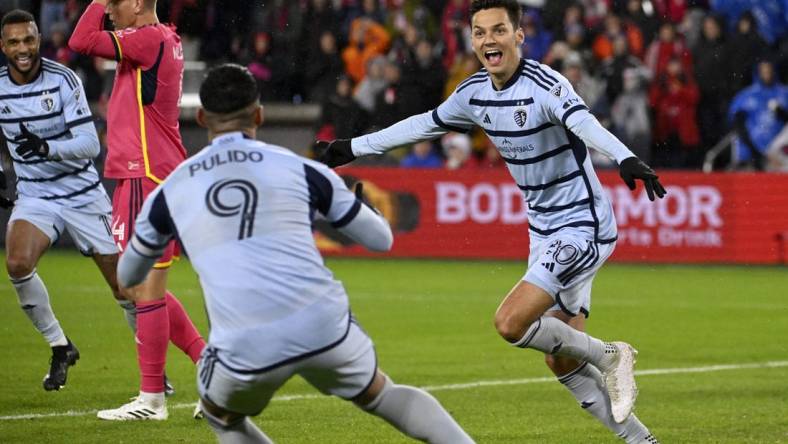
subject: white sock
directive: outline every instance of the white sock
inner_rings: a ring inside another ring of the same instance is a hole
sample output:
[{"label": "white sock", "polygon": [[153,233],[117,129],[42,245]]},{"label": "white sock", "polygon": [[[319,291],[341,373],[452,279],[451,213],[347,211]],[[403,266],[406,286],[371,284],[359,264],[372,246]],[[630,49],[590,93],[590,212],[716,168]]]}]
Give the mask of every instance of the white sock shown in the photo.
[{"label": "white sock", "polygon": [[605,352],[608,347],[604,342],[574,328],[554,317],[544,316],[532,324],[521,339],[512,345],[522,348],[533,348],[547,354],[570,357],[581,362],[587,361],[601,368],[606,368]]},{"label": "white sock", "polygon": [[406,435],[415,439],[432,443],[461,444],[474,442],[433,396],[423,390],[409,386],[395,384],[387,377],[384,387],[376,398],[362,409],[382,418]]},{"label": "white sock", "polygon": [[11,278],[11,281],[16,291],[20,305],[35,327],[44,337],[50,346],[67,345],[67,340],[63,331],[51,308],[47,289],[35,269],[28,275],[19,279]]},{"label": "white sock", "polygon": [[127,323],[134,334],[137,332],[136,319],[137,315],[136,306],[133,301],[121,300],[117,300],[117,302],[124,311],[124,315],[126,319]]},{"label": "white sock", "polygon": [[163,392],[159,393],[155,393],[145,392],[140,391],[139,398],[144,402],[157,408],[161,407],[161,406],[165,405],[166,401],[165,395]]},{"label": "white sock", "polygon": [[633,413],[621,425],[613,420],[610,401],[601,372],[594,365],[587,363],[583,363],[576,369],[566,375],[559,377],[558,380],[571,392],[582,408],[599,420],[605,426],[628,443],[639,443],[648,442],[647,438],[651,436],[649,431]]},{"label": "white sock", "polygon": [[206,419],[216,435],[221,444],[273,444],[273,441],[267,436],[247,417],[243,420],[231,425],[223,425],[206,413]]}]

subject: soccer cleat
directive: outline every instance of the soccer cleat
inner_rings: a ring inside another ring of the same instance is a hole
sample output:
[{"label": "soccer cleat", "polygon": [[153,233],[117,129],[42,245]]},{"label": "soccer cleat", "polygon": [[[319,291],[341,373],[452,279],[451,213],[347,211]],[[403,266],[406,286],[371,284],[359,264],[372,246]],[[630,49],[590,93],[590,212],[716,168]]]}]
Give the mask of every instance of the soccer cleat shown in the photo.
[{"label": "soccer cleat", "polygon": [[172,385],[167,377],[166,373],[164,376],[164,393],[166,397],[169,397],[175,394],[175,390],[173,385]]},{"label": "soccer cleat", "polygon": [[105,420],[123,421],[146,420],[166,420],[168,417],[168,412],[165,403],[157,407],[144,401],[139,396],[134,398],[128,403],[116,409],[101,410],[97,414],[97,418]]},{"label": "soccer cleat", "polygon": [[194,410],[193,411],[193,418],[197,420],[205,419],[204,418],[204,413],[202,409],[200,401],[198,401],[195,406]]},{"label": "soccer cleat", "polygon": [[626,420],[633,411],[636,398],[638,393],[634,377],[634,368],[637,352],[631,345],[623,342],[604,343],[606,347],[604,360],[604,368],[599,368],[603,372],[607,390],[611,401],[611,407],[613,418],[616,423],[621,423]]},{"label": "soccer cleat", "polygon": [[52,347],[52,356],[50,360],[50,367],[49,372],[45,377],[43,381],[43,386],[46,391],[58,390],[66,385],[68,367],[75,365],[80,356],[79,351],[71,341],[67,338],[68,344],[64,346],[58,346]]}]

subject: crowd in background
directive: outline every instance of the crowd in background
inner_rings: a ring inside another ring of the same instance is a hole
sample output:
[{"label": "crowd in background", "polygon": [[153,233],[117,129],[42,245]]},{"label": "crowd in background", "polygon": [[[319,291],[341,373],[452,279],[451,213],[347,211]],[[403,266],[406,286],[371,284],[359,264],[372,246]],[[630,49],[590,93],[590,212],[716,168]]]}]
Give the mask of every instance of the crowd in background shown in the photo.
[{"label": "crowd in background", "polygon": [[[733,159],[722,159],[744,168],[767,169],[788,158],[788,87],[788,10],[781,0],[521,0],[524,12],[521,26],[525,34],[522,56],[545,63],[563,74],[602,123],[642,158],[658,168],[700,168],[707,151],[732,131],[737,135]],[[348,138],[388,126],[402,118],[434,108],[453,91],[458,83],[481,68],[470,47],[469,0],[272,0],[268,1],[224,0],[159,0],[159,18],[178,25],[187,56],[211,64],[228,61],[245,64],[261,84],[261,102],[321,103],[323,112],[315,131],[320,139]],[[0,8],[23,7],[39,16],[44,39],[42,55],[73,67],[83,78],[89,99],[102,102],[102,68],[96,61],[70,52],[66,45],[69,33],[88,1],[83,0],[3,0]],[[503,166],[497,152],[480,130],[469,135],[448,134],[439,141],[414,145],[398,159],[386,159],[410,167],[482,168]]]}]

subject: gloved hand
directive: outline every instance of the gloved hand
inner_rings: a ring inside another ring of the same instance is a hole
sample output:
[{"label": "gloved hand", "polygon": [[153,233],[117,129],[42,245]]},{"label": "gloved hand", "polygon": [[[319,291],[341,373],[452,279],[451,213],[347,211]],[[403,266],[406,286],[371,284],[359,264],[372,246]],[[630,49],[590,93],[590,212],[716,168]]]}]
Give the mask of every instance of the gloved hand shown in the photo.
[{"label": "gloved hand", "polygon": [[630,157],[620,162],[620,175],[631,191],[636,189],[636,179],[641,179],[644,183],[647,194],[650,201],[654,201],[655,197],[662,198],[666,193],[665,189],[658,180],[658,177],[654,171],[637,157]]},{"label": "gloved hand", "polygon": [[316,159],[330,167],[340,166],[349,163],[357,158],[353,153],[351,147],[351,139],[337,139],[331,142],[323,141],[316,141],[313,146],[313,150],[315,154]]},{"label": "gloved hand", "polygon": [[[10,209],[14,206],[14,202],[0,195],[0,208],[6,209]],[[6,177],[4,172],[0,169],[0,190],[4,190],[7,188]]]},{"label": "gloved hand", "polygon": [[354,190],[356,199],[360,201],[369,208],[379,215],[380,215],[380,211],[375,208],[366,198],[363,191],[363,183],[359,180],[355,185]]},{"label": "gloved hand", "polygon": [[31,132],[21,122],[19,123],[21,134],[12,140],[19,145],[15,148],[15,152],[24,159],[28,159],[34,156],[38,156],[42,158],[47,158],[49,154],[49,147],[46,141]]}]

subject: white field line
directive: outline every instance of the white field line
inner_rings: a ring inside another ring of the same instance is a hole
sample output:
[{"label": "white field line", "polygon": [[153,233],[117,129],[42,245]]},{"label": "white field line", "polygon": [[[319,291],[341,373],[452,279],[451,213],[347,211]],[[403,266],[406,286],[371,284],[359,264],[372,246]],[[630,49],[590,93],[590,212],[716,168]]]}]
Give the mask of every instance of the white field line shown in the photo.
[{"label": "white field line", "polygon": [[[634,372],[638,376],[665,375],[697,373],[706,373],[730,370],[759,369],[788,367],[788,361],[766,361],[768,362],[754,363],[726,364],[696,367],[670,368],[639,370]],[[536,377],[532,378],[501,380],[485,380],[466,383],[429,386],[421,387],[432,392],[470,389],[480,387],[533,384],[554,382],[556,377]],[[69,417],[92,416],[96,414],[98,410],[84,410],[80,411],[70,411],[39,414],[25,414],[0,416],[0,421],[22,420],[61,417]],[[328,395],[314,394],[301,394],[276,396],[271,401],[290,401],[314,399],[327,399]],[[168,405],[169,409],[193,409],[196,403],[180,403]]]}]

